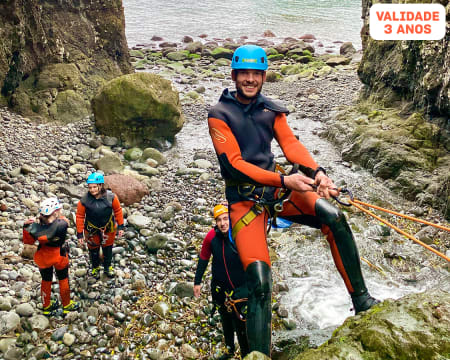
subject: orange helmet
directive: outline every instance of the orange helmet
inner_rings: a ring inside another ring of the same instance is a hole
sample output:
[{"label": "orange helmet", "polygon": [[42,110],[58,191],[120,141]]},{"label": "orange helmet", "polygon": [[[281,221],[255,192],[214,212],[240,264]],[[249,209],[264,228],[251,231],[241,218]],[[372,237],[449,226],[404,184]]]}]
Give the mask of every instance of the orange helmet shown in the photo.
[{"label": "orange helmet", "polygon": [[228,213],[228,208],[222,204],[219,204],[214,207],[213,212],[214,219],[217,219],[217,217],[225,213]]}]

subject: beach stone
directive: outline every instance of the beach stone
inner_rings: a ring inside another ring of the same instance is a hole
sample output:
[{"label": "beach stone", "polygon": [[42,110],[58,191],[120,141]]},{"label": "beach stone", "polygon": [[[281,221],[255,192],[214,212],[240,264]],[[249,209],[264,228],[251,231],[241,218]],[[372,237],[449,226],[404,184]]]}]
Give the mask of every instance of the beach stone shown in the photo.
[{"label": "beach stone", "polygon": [[125,159],[126,159],[129,161],[135,161],[139,159],[142,155],[143,151],[139,148],[135,147],[127,150],[124,155]]},{"label": "beach stone", "polygon": [[49,325],[49,319],[43,315],[38,314],[40,315],[35,315],[30,318],[29,321],[30,325],[33,330],[36,330],[41,331],[46,329]]},{"label": "beach stone", "polygon": [[102,171],[106,174],[118,173],[122,171],[124,166],[123,165],[118,155],[114,154],[107,154],[96,161],[95,164],[96,169]]},{"label": "beach stone", "polygon": [[129,224],[137,228],[138,229],[146,228],[151,222],[151,219],[148,217],[138,214],[134,214],[130,216],[127,218]]},{"label": "beach stone", "polygon": [[145,150],[144,148],[142,155],[142,159],[145,160],[149,159],[149,158],[154,160],[160,165],[166,164],[167,160],[165,156],[158,150],[154,148],[146,148]]},{"label": "beach stone", "polygon": [[264,354],[257,351],[252,351],[251,353],[246,356],[245,357],[243,360],[270,360],[270,358]]},{"label": "beach stone", "polygon": [[76,339],[74,335],[70,333],[65,333],[63,336],[63,343],[68,346],[72,346]]},{"label": "beach stone", "polygon": [[20,348],[13,346],[11,346],[4,354],[4,359],[7,360],[19,360],[23,359],[24,353],[24,351]]},{"label": "beach stone", "polygon": [[157,303],[156,303],[152,306],[152,310],[156,312],[159,315],[164,318],[169,314],[170,308],[170,306],[165,302],[161,301]]},{"label": "beach stone", "polygon": [[332,57],[326,60],[326,64],[333,67],[340,65],[348,65],[351,61],[351,59],[347,57],[343,56],[334,56],[336,57]]},{"label": "beach stone", "polygon": [[180,351],[184,359],[190,359],[194,360],[199,358],[199,352],[190,345],[185,343],[181,345],[181,347]]},{"label": "beach stone", "polygon": [[148,251],[152,253],[156,253],[159,249],[161,249],[165,247],[168,241],[168,237],[164,234],[157,234],[148,239],[145,243],[145,245]]},{"label": "beach stone", "polygon": [[350,56],[352,55],[357,52],[355,48],[351,42],[344,42],[340,47],[339,53],[341,54],[339,55]]},{"label": "beach stone", "polygon": [[31,316],[34,312],[34,310],[33,306],[29,303],[25,303],[18,305],[15,310],[17,314],[18,314],[21,316],[27,317]]},{"label": "beach stone", "polygon": [[27,259],[33,259],[35,254],[37,250],[37,245],[33,245],[25,244],[23,245],[23,249],[21,255],[21,256]]},{"label": "beach stone", "polygon": [[9,333],[9,332],[14,330],[20,323],[20,317],[15,312],[11,311],[7,312],[4,311],[0,312],[0,335],[3,335]]},{"label": "beach stone", "polygon": [[10,346],[14,346],[14,345],[16,342],[16,338],[2,338],[4,339],[0,339],[0,351],[3,353],[5,353]]},{"label": "beach stone", "polygon": [[147,186],[133,177],[126,175],[116,174],[105,176],[105,183],[119,198],[120,202],[128,206],[135,203],[139,203],[143,197],[149,194],[149,191]]}]

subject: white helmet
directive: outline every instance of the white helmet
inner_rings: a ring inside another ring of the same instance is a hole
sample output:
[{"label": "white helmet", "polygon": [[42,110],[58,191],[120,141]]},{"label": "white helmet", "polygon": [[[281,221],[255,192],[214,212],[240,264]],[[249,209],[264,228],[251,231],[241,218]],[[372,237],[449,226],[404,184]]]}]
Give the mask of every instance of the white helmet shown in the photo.
[{"label": "white helmet", "polygon": [[57,198],[49,198],[47,199],[46,199],[41,202],[39,210],[40,214],[47,216],[51,215],[54,212],[62,208],[62,206]]}]

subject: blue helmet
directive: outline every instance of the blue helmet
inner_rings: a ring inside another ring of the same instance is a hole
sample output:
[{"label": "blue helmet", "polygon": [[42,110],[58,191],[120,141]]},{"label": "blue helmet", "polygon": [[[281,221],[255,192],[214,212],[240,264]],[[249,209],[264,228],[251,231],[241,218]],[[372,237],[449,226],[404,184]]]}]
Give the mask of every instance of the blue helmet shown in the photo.
[{"label": "blue helmet", "polygon": [[86,182],[88,183],[86,184],[104,184],[104,178],[103,174],[96,172],[94,172],[89,175]]},{"label": "blue helmet", "polygon": [[233,55],[232,62],[231,66],[233,70],[248,69],[260,70],[265,71],[268,67],[267,55],[263,48],[255,45],[243,45],[236,49]]}]

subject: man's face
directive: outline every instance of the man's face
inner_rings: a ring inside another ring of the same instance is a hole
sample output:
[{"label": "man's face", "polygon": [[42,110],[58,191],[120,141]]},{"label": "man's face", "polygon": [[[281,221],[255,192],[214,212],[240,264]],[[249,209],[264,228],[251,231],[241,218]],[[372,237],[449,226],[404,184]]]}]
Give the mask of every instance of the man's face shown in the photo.
[{"label": "man's face", "polygon": [[228,232],[229,226],[229,218],[228,213],[223,213],[216,218],[216,224],[219,230],[220,231],[225,234],[226,233]]},{"label": "man's face", "polygon": [[94,197],[98,195],[100,190],[100,185],[98,184],[89,184],[88,186],[88,190],[93,197],[94,195]]},{"label": "man's face", "polygon": [[232,70],[232,78],[236,85],[237,95],[237,100],[242,103],[247,104],[251,102],[261,91],[264,82],[266,78],[266,74],[265,71],[248,69],[249,70]]}]

